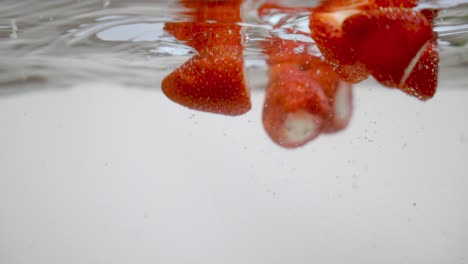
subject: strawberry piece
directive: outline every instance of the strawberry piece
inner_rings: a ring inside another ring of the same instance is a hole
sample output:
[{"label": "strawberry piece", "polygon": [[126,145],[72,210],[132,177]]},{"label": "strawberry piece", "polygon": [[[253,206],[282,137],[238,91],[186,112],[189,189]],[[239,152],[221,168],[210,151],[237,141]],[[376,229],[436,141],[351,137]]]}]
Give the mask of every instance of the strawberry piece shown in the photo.
[{"label": "strawberry piece", "polygon": [[374,0],[376,5],[380,7],[390,7],[407,8],[411,8],[415,7],[418,3],[418,1],[416,0]]},{"label": "strawberry piece", "polygon": [[328,98],[320,87],[318,83],[311,79],[309,71],[302,71],[299,65],[295,64],[278,64],[271,67],[270,79],[267,87],[262,119],[264,127],[267,133],[274,142],[286,148],[292,148],[302,146],[319,135],[324,125],[324,118],[330,110],[328,103]]},{"label": "strawberry piece", "polygon": [[420,11],[422,15],[424,15],[428,21],[431,25],[434,25],[435,21],[440,10],[436,9],[424,9]]},{"label": "strawberry piece", "polygon": [[330,133],[344,129],[348,124],[351,118],[353,106],[352,101],[352,88],[351,84],[341,80],[337,74],[333,70],[328,63],[321,62],[314,65],[314,69],[311,73],[311,78],[317,82],[323,90],[329,99],[329,105],[331,110],[325,118],[324,132]]},{"label": "strawberry piece", "polygon": [[420,13],[410,9],[380,8],[355,15],[346,20],[343,25],[343,29],[345,36],[353,45],[354,50],[359,54],[359,59],[379,82],[390,87],[399,87],[406,69],[410,64],[424,44],[428,42],[432,37],[432,29],[430,24],[424,16]]},{"label": "strawberry piece", "polygon": [[335,71],[345,80],[351,82],[358,82],[366,78],[369,72],[383,85],[400,89],[406,93],[425,101],[434,95],[437,84],[438,64],[439,60],[436,43],[436,34],[431,30],[438,10],[423,10],[419,12],[410,9],[418,4],[416,0],[324,0],[310,17],[310,26],[313,37],[324,56],[334,64]]},{"label": "strawberry piece", "polygon": [[343,129],[348,124],[352,110],[352,102],[351,85],[340,80],[329,64],[321,59],[307,53],[307,46],[311,44],[288,40],[274,38],[264,43],[263,47],[268,55],[269,73],[269,79],[263,111],[263,124],[267,133],[274,142],[286,148],[293,148],[301,146],[314,139],[322,132],[333,132]]},{"label": "strawberry piece", "polygon": [[322,12],[326,11],[327,12],[332,12],[346,10],[367,10],[374,9],[380,7],[410,8],[414,7],[418,4],[418,0],[323,0],[320,4],[316,9]]},{"label": "strawberry piece", "polygon": [[165,29],[179,40],[196,49],[198,54],[164,78],[161,85],[164,93],[171,100],[192,109],[226,115],[240,115],[250,110],[251,106],[249,90],[247,84],[242,51],[243,51],[241,29],[236,23],[240,21],[240,6],[243,0],[228,0],[194,1],[182,0],[178,2],[189,9],[183,13],[190,17],[194,22],[165,23]]},{"label": "strawberry piece", "polygon": [[437,41],[434,39],[427,42],[421,49],[410,64],[405,70],[405,74],[398,87],[407,94],[414,96],[421,100],[427,100],[433,97],[436,91],[438,79],[438,71],[439,55],[437,45]]},{"label": "strawberry piece", "polygon": [[242,45],[242,37],[240,33],[241,27],[233,24],[226,24],[228,25],[202,22],[193,23],[191,22],[184,22],[180,23],[166,23],[164,29],[179,40],[192,47],[200,53],[209,53],[211,49],[215,49],[218,47],[226,45]]},{"label": "strawberry piece", "polygon": [[229,23],[233,23],[241,21],[241,16],[240,9],[242,4],[245,0],[196,0],[198,1],[190,0],[179,0],[178,4],[182,6],[185,10],[181,14],[191,19],[191,22],[200,22],[213,21],[217,24]]},{"label": "strawberry piece", "polygon": [[300,12],[309,12],[313,10],[313,8],[309,7],[291,7],[278,4],[276,1],[268,1],[263,4],[257,9],[257,14],[261,17],[276,13],[276,12],[280,12],[283,14],[296,14]]},{"label": "strawberry piece", "polygon": [[192,109],[226,115],[239,115],[248,111],[251,107],[250,96],[246,81],[242,56],[242,51],[241,47],[235,46],[223,46],[217,50],[212,51],[212,55],[195,56],[162,80],[162,89],[165,95],[173,101]]},{"label": "strawberry piece", "polygon": [[[341,10],[337,7],[324,5],[319,7],[310,17],[310,22],[309,26],[311,30],[311,35],[324,57],[334,65],[335,70],[343,80],[353,83],[357,83],[366,79],[370,74],[364,65],[359,60],[358,55],[353,49],[353,43],[345,37],[343,35],[343,22],[351,16],[362,13],[362,10],[356,9],[345,9]],[[329,1],[326,3],[333,2],[334,1]]]}]

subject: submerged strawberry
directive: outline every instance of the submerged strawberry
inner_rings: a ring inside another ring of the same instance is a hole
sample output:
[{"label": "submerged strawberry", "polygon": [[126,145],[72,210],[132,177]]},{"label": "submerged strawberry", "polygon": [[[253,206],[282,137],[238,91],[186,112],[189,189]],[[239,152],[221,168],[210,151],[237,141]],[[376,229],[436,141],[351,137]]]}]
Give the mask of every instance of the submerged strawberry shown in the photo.
[{"label": "submerged strawberry", "polygon": [[320,50],[326,59],[330,61],[334,66],[335,70],[344,81],[355,83],[365,80],[370,75],[365,66],[359,60],[358,55],[353,49],[353,43],[344,36],[343,28],[343,24],[349,17],[363,12],[360,6],[368,1],[362,1],[362,3],[356,5],[359,7],[351,6],[337,6],[331,5],[335,2],[341,4],[345,4],[340,1],[327,1],[321,6],[317,7],[310,17],[309,26],[311,30],[311,35]]},{"label": "submerged strawberry", "polygon": [[405,73],[398,86],[403,91],[406,93],[416,97],[421,100],[427,100],[433,97],[436,91],[438,80],[438,72],[439,54],[436,40],[431,40],[426,43],[417,54],[415,57],[405,70]]},{"label": "submerged strawberry", "polygon": [[268,61],[269,67],[269,79],[263,111],[263,124],[267,133],[274,142],[286,148],[292,148],[301,146],[314,139],[322,132],[333,132],[343,129],[348,124],[352,110],[352,100],[351,85],[340,80],[329,64],[322,59],[309,54],[304,47],[311,44],[275,38],[273,40],[265,42],[263,46],[269,57]]},{"label": "submerged strawberry", "polygon": [[263,111],[263,124],[267,133],[274,142],[284,147],[291,148],[303,145],[318,136],[323,128],[324,124],[324,117],[330,110],[328,104],[328,99],[317,83],[312,80],[307,72],[302,72],[297,65],[275,65],[273,70],[275,73],[271,75],[267,88],[265,101]]},{"label": "submerged strawberry", "polygon": [[261,17],[281,12],[283,14],[296,14],[300,12],[309,12],[313,10],[313,8],[311,7],[292,7],[281,5],[277,3],[279,1],[266,1],[265,3],[260,6],[257,10],[257,14]]},{"label": "submerged strawberry", "polygon": [[188,107],[192,109],[226,115],[240,115],[250,110],[251,106],[249,91],[247,87],[242,56],[242,49],[236,46],[224,46],[218,50],[214,51],[210,54],[200,55],[196,55],[165,78],[162,83],[162,89],[166,96],[175,102]]},{"label": "submerged strawberry", "polygon": [[380,8],[374,10],[370,10],[360,14],[355,15],[346,20],[343,25],[344,37],[351,42],[353,48],[358,55],[358,59],[362,62],[377,80],[387,86],[394,87],[398,87],[403,77],[405,70],[416,56],[418,52],[432,37],[432,31],[431,26],[425,17],[420,13],[410,9]]},{"label": "submerged strawberry", "polygon": [[172,34],[179,40],[196,49],[199,53],[162,80],[162,89],[166,96],[173,101],[192,109],[226,115],[240,115],[250,110],[251,106],[249,90],[247,84],[242,51],[243,51],[241,29],[236,23],[240,21],[240,10],[241,0],[211,1],[189,1],[181,0],[180,3],[190,9],[183,14],[192,18],[192,22],[166,23],[165,30]]},{"label": "submerged strawberry", "polygon": [[313,37],[325,57],[335,65],[335,69],[341,78],[350,82],[358,82],[366,78],[369,72],[383,85],[400,89],[405,92],[425,101],[434,95],[437,83],[438,63],[438,55],[432,26],[433,20],[437,13],[436,11],[424,10],[420,12],[410,9],[417,5],[417,1],[409,0],[402,1],[392,0],[363,0],[359,1],[345,0],[330,0],[322,3],[310,17],[310,26]]},{"label": "submerged strawberry", "polygon": [[376,5],[380,7],[388,7],[407,8],[412,8],[416,6],[418,2],[417,0],[374,0]]}]

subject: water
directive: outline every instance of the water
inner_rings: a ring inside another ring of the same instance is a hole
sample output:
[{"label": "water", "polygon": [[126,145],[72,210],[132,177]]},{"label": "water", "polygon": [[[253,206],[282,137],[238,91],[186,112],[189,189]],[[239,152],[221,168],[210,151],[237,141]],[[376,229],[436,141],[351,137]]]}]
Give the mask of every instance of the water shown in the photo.
[{"label": "water", "polygon": [[[2,94],[12,92],[10,88],[14,88],[15,92],[43,87],[71,86],[84,80],[112,81],[120,84],[154,88],[158,88],[161,80],[166,74],[194,54],[194,50],[180,42],[163,30],[164,22],[185,20],[178,14],[180,10],[174,2],[146,1],[122,1],[114,0],[94,1],[90,0],[74,1],[42,1],[26,0],[22,1],[4,0],[0,12],[0,84]],[[441,76],[453,78],[450,70],[446,71],[448,67],[465,67],[468,62],[468,4],[461,1],[425,1],[421,7],[444,8],[436,22],[435,30],[439,33],[442,53],[442,71],[447,73]],[[261,21],[254,12],[260,1],[248,1],[244,6],[244,31],[246,39],[244,52],[248,69],[265,67],[259,44],[272,28],[271,21]],[[295,14],[285,18],[282,27],[293,27],[307,22],[307,15]],[[309,1],[292,1],[288,5],[297,6],[314,5]],[[253,89],[263,87],[254,85]]]},{"label": "water", "polygon": [[[425,1],[422,6],[446,8],[436,21],[442,56],[439,90],[432,100],[422,102],[393,89],[385,89],[371,80],[354,88],[354,112],[349,126],[341,133],[322,135],[302,148],[286,150],[273,143],[265,132],[261,121],[267,66],[259,45],[280,17],[263,22],[253,12],[260,1],[249,1],[244,8],[245,57],[252,89],[252,110],[236,118],[194,111],[173,103],[160,92],[161,79],[196,53],[162,30],[165,21],[184,21],[172,1],[0,0],[0,263],[42,264],[83,263],[151,264],[222,263],[230,264],[383,263],[439,264],[444,263],[468,263],[468,176],[468,70],[468,5],[462,1]],[[307,14],[282,15],[281,28],[273,31],[284,38],[296,37],[286,33],[285,28],[303,27],[307,22]],[[288,1],[291,5],[300,6],[315,1]]]}]

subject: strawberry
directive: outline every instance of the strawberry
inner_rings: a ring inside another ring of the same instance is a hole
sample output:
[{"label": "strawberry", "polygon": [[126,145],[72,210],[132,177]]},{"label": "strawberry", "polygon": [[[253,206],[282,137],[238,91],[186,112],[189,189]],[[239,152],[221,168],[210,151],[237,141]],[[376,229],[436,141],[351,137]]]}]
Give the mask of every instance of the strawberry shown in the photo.
[{"label": "strawberry", "polygon": [[[164,78],[161,85],[164,93],[171,100],[192,109],[226,115],[240,115],[250,110],[251,106],[249,90],[247,84],[243,58],[242,36],[240,32],[241,27],[235,24],[240,21],[240,10],[241,0],[231,0],[191,1],[181,0],[180,4],[189,9],[184,14],[190,17],[193,22],[165,23],[165,30],[173,35],[179,40],[196,49],[198,54]],[[217,22],[207,22],[208,20]]]},{"label": "strawberry", "polygon": [[343,25],[344,37],[351,42],[356,53],[359,54],[359,59],[379,82],[387,86],[392,87],[402,88],[400,83],[404,82],[405,71],[411,66],[414,59],[418,57],[419,52],[423,47],[432,37],[432,29],[430,24],[422,14],[414,10],[403,8],[379,8],[374,10],[370,10],[360,14],[355,15],[346,20]]},{"label": "strawberry", "polygon": [[317,8],[310,17],[309,26],[311,30],[311,35],[324,57],[334,65],[335,70],[344,81],[355,83],[365,80],[370,75],[366,68],[359,60],[358,55],[353,48],[353,44],[350,40],[343,36],[343,23],[351,16],[362,13],[362,10],[349,7],[335,7],[330,3],[338,1],[327,1],[324,5]]},{"label": "strawberry", "polygon": [[269,81],[266,92],[266,96],[263,111],[263,124],[267,133],[274,142],[286,148],[292,148],[302,146],[319,135],[324,125],[324,116],[331,111],[327,97],[317,82],[310,78],[310,72],[301,70],[300,66],[295,64],[279,64],[272,67]]},{"label": "strawberry", "polygon": [[374,0],[376,5],[380,7],[390,7],[407,8],[411,8],[415,7],[418,3],[418,1],[416,0]]},{"label": "strawberry", "polygon": [[418,4],[418,0],[322,0],[317,8],[316,6],[316,10],[322,12],[333,12],[347,10],[363,10],[361,11],[373,9],[380,7],[385,7],[408,8],[413,8]]},{"label": "strawberry", "polygon": [[192,109],[226,115],[240,115],[250,110],[251,106],[249,91],[247,87],[243,63],[241,47],[235,46],[224,46],[212,52],[212,54],[203,56],[197,55],[192,58],[163,79],[162,84],[162,89],[165,95],[170,99],[175,102],[188,107]]},{"label": "strawberry", "polygon": [[322,59],[307,53],[307,46],[311,44],[277,38],[273,39],[262,44],[265,51],[269,56],[268,60],[269,68],[269,79],[263,111],[263,124],[267,133],[274,142],[286,148],[293,148],[301,146],[315,138],[322,132],[333,132],[343,129],[348,123],[352,112],[351,93],[351,86],[340,80],[329,64]]},{"label": "strawberry", "polygon": [[[351,82],[358,82],[366,78],[369,72],[383,85],[400,89],[405,92],[422,100],[430,99],[435,92],[437,82],[438,64],[439,60],[435,41],[436,36],[432,29],[434,19],[437,14],[437,10],[424,10],[420,12],[410,9],[418,4],[416,0],[326,0],[320,5],[310,17],[310,26],[313,37],[324,56],[334,64],[335,71],[345,80]],[[426,80],[424,76],[430,76]]]},{"label": "strawberry", "polygon": [[195,49],[200,53],[206,53],[215,48],[229,44],[230,45],[236,44],[237,45],[241,45],[242,41],[242,37],[240,33],[241,27],[234,24],[229,24],[225,25],[221,24],[202,22],[195,23],[191,22],[182,22],[180,23],[166,23],[164,29],[179,40],[184,42]]},{"label": "strawberry", "polygon": [[424,9],[420,11],[422,15],[424,15],[428,21],[431,25],[434,25],[435,21],[440,10],[436,9]]},{"label": "strawberry", "polygon": [[277,1],[266,1],[265,3],[260,6],[257,10],[257,14],[261,17],[263,17],[272,14],[279,11],[283,14],[296,14],[300,12],[309,12],[313,10],[313,8],[309,7],[290,7],[278,4]]},{"label": "strawberry", "polygon": [[200,22],[213,21],[217,23],[232,23],[241,21],[241,16],[240,9],[242,4],[244,0],[199,0],[195,1],[191,0],[179,0],[178,2],[185,10],[181,13],[192,20],[192,22]]},{"label": "strawberry", "polygon": [[311,73],[311,78],[317,82],[329,99],[329,105],[331,110],[325,118],[324,132],[330,133],[331,132],[335,132],[344,129],[348,124],[351,118],[353,105],[352,102],[352,88],[351,84],[341,80],[336,73],[328,63],[321,61],[314,66],[314,69]]},{"label": "strawberry", "polygon": [[433,97],[436,91],[438,79],[438,69],[439,57],[437,43],[435,39],[429,41],[424,45],[405,70],[405,74],[397,87],[408,94],[416,97],[421,100],[427,100]]}]

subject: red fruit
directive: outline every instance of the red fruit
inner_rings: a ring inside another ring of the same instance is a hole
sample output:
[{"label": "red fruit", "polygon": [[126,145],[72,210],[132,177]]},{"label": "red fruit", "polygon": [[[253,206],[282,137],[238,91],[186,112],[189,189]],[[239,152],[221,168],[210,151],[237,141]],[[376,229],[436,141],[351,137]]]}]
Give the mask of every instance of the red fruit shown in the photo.
[{"label": "red fruit", "polygon": [[406,93],[416,97],[421,100],[426,100],[432,98],[436,91],[438,79],[438,71],[439,55],[436,40],[431,40],[425,44],[417,54],[413,60],[405,70],[405,74],[400,82],[398,87]]},{"label": "red fruit", "polygon": [[187,9],[184,14],[190,17],[193,22],[165,23],[165,29],[179,40],[196,49],[199,53],[162,80],[162,89],[166,96],[173,101],[192,109],[226,115],[240,115],[250,110],[251,106],[249,90],[246,83],[243,55],[241,28],[236,23],[240,21],[240,7],[243,0],[226,0],[194,1],[182,0],[178,2]]},{"label": "red fruit", "polygon": [[224,46],[217,50],[213,51],[211,55],[200,56],[199,54],[195,56],[166,77],[162,82],[162,89],[165,95],[173,101],[192,109],[226,115],[239,115],[248,111],[251,107],[250,96],[246,81],[242,56],[242,49],[237,46]]},{"label": "red fruit", "polygon": [[346,20],[343,25],[344,37],[351,42],[356,53],[359,54],[359,59],[378,81],[387,86],[394,87],[398,87],[404,75],[406,69],[417,55],[418,51],[432,38],[432,29],[430,24],[424,16],[420,13],[410,9],[380,8],[355,15]]},{"label": "red fruit", "polygon": [[209,53],[211,49],[215,49],[221,46],[228,45],[241,45],[242,41],[242,37],[240,33],[241,27],[237,25],[233,24],[226,25],[222,24],[217,24],[202,22],[195,23],[189,22],[183,22],[181,23],[166,23],[164,29],[178,39],[178,40],[183,41],[188,45],[196,49],[200,53]]},{"label": "red fruit", "polygon": [[362,10],[367,10],[374,9],[378,7],[388,7],[407,8],[411,8],[416,6],[418,2],[417,0],[322,0],[320,6],[315,8],[323,12],[324,11],[331,12],[343,10],[357,9]]},{"label": "red fruit", "polygon": [[436,9],[424,9],[420,11],[422,15],[423,14],[432,26],[433,24],[434,26],[435,20],[440,10]]},{"label": "red fruit", "polygon": [[374,0],[376,5],[382,7],[390,7],[407,8],[411,8],[415,7],[418,3],[418,1],[416,0]]},{"label": "red fruit", "polygon": [[330,65],[321,59],[307,53],[308,47],[312,44],[275,38],[264,43],[263,47],[269,56],[268,62],[269,66],[269,79],[263,111],[263,122],[265,130],[272,140],[283,147],[292,148],[301,146],[318,136],[322,132],[333,132],[343,129],[348,124],[352,110],[351,86],[347,83],[341,81]]},{"label": "red fruit", "polygon": [[314,68],[311,72],[311,78],[317,81],[329,99],[329,105],[331,110],[325,118],[324,132],[330,133],[331,132],[335,132],[344,129],[348,124],[351,118],[353,106],[352,101],[352,85],[346,82],[342,81],[339,77],[333,70],[327,62],[315,63]]},{"label": "red fruit", "polygon": [[352,16],[363,12],[357,9],[336,10],[328,12],[324,12],[320,10],[331,10],[333,7],[322,6],[310,16],[310,22],[309,26],[311,30],[311,35],[324,57],[334,65],[335,70],[343,80],[353,83],[357,83],[366,79],[369,75],[369,73],[364,65],[358,60],[358,55],[353,48],[353,43],[344,36],[343,26],[343,22]]},{"label": "red fruit", "polygon": [[372,0],[322,0],[319,6],[315,7],[315,11],[320,12],[332,13],[341,11],[352,10],[361,10],[361,11],[366,9],[370,6],[374,6],[374,1]]},{"label": "red fruit", "polygon": [[290,7],[281,5],[276,3],[276,1],[268,1],[263,4],[257,9],[257,14],[261,17],[263,17],[274,13],[279,11],[280,12],[284,14],[296,14],[300,12],[308,12],[313,10],[313,8],[309,7]]},{"label": "red fruit", "polygon": [[301,70],[299,65],[295,64],[278,64],[271,67],[270,79],[267,88],[265,101],[263,111],[263,124],[267,133],[274,142],[286,148],[292,148],[302,146],[319,135],[322,130],[324,123],[324,117],[331,111],[328,98],[318,83],[310,77],[310,71],[305,71]]},{"label": "red fruit", "polygon": [[191,19],[191,22],[199,22],[216,21],[216,23],[232,23],[241,21],[241,15],[240,11],[243,0],[179,0],[178,3],[180,5],[185,9],[181,14]]}]

